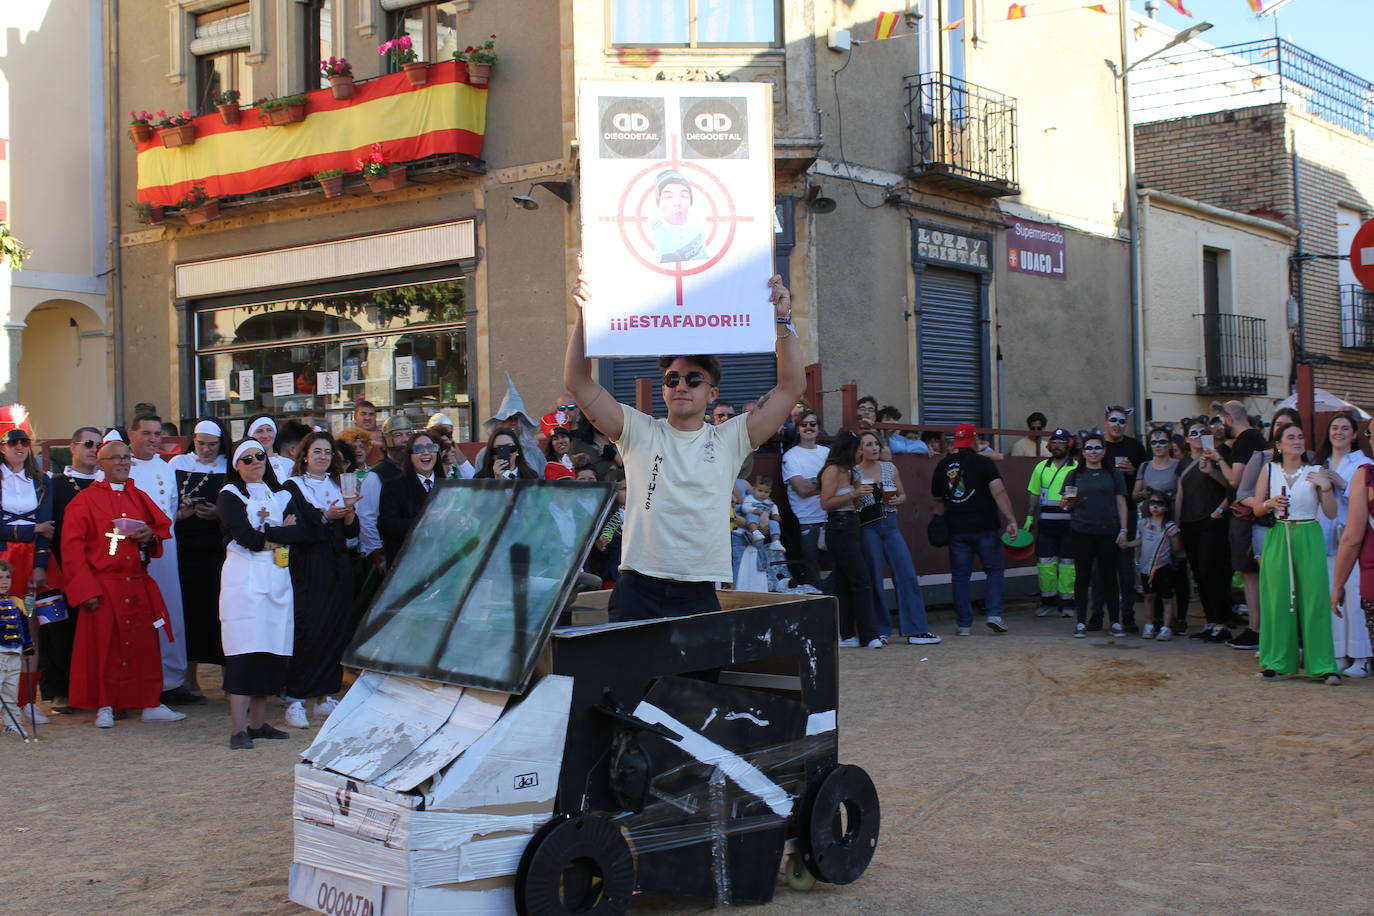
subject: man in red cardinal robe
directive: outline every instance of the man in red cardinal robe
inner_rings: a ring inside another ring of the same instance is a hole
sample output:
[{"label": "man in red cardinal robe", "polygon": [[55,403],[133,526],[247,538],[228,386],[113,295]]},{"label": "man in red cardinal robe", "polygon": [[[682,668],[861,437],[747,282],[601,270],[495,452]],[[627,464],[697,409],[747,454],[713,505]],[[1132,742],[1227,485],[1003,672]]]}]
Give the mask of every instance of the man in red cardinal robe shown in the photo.
[{"label": "man in red cardinal robe", "polygon": [[96,727],[113,727],[115,709],[143,709],[143,721],[174,721],[186,717],[160,704],[163,677],[157,629],[169,626],[170,620],[158,588],[146,569],[148,560],[161,554],[161,542],[171,536],[170,521],[157,505],[130,480],[132,452],[123,441],[109,441],[101,449],[97,458],[105,479],[96,481],[71,500],[64,515],[61,539],[68,601],[82,607],[73,652],[69,700],[72,707],[97,709]]}]

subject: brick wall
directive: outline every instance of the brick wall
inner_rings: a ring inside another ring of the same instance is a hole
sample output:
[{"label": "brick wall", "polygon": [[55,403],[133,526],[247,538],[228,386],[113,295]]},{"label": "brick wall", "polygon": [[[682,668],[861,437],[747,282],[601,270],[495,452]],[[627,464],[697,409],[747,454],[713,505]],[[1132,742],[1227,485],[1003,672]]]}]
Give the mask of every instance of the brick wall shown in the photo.
[{"label": "brick wall", "polygon": [[[1285,105],[1267,105],[1139,125],[1135,129],[1138,179],[1140,183],[1226,208],[1269,218],[1300,229],[1305,254],[1338,255],[1336,232],[1337,206],[1344,206],[1374,217],[1374,140]],[[1291,291],[1296,297],[1299,268],[1304,321],[1303,344],[1306,359],[1314,364],[1316,385],[1368,408],[1374,405],[1374,352],[1341,348],[1338,263],[1316,258],[1290,270]],[[1292,152],[1297,151],[1298,185],[1295,203]]]}]

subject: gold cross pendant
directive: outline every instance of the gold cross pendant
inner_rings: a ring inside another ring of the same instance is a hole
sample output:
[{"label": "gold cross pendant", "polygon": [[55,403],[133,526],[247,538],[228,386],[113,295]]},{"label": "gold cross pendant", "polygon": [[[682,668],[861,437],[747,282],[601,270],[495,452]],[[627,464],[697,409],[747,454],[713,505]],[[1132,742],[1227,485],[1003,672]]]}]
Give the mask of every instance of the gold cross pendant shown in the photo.
[{"label": "gold cross pendant", "polygon": [[116,555],[120,541],[127,539],[127,536],[116,531],[106,532],[104,536],[110,539],[110,543],[108,551],[108,555],[112,557]]}]

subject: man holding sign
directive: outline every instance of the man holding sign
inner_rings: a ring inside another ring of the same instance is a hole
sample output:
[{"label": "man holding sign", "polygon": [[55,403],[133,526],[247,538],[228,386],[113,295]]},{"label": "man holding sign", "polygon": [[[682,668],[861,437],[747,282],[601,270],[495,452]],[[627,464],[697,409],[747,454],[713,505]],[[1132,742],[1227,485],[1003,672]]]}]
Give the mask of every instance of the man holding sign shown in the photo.
[{"label": "man holding sign", "polygon": [[704,423],[706,407],[717,399],[720,371],[718,358],[707,355],[672,355],[659,357],[659,367],[664,371],[662,393],[669,417],[657,420],[615,400],[594,378],[586,350],[583,314],[591,300],[591,289],[581,272],[571,293],[578,310],[565,358],[565,384],[584,415],[619,447],[624,460],[627,490],[620,579],[610,601],[611,619],[630,620],[701,613],[720,609],[714,583],[732,580],[730,543],[731,493],[739,468],[749,454],[773,435],[804,390],[805,377],[799,342],[791,323],[790,293],[777,275],[767,281],[776,319],[777,386],[758,400],[756,410],[715,426]]}]

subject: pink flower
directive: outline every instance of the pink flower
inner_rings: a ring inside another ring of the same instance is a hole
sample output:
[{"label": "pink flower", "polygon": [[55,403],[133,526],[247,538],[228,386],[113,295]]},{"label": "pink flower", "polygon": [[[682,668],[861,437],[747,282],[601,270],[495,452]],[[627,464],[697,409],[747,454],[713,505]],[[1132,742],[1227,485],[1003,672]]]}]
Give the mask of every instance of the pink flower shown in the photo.
[{"label": "pink flower", "polygon": [[393,46],[395,46],[395,41],[388,41],[379,46],[378,51],[378,55],[384,55],[391,50]]},{"label": "pink flower", "polygon": [[180,117],[186,118],[188,119],[192,118],[192,113],[188,110],[184,110],[180,113]]},{"label": "pink flower", "polygon": [[399,45],[402,50],[409,50],[412,46],[412,41],[409,35],[404,35],[399,40]]},{"label": "pink flower", "polygon": [[166,110],[162,109],[158,109],[154,114],[155,117],[159,119],[165,119],[167,115]]}]

